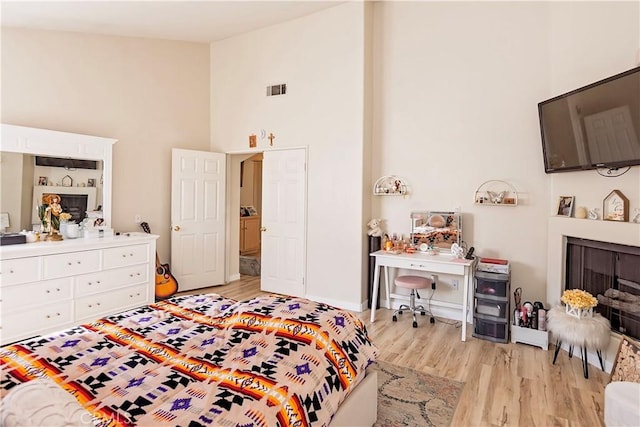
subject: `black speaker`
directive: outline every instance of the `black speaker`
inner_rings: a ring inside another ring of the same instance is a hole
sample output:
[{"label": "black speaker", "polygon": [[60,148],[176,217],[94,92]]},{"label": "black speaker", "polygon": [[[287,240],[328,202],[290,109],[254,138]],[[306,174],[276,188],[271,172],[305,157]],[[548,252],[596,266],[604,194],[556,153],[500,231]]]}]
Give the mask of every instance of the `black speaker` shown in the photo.
[{"label": "black speaker", "polygon": [[[372,303],[373,283],[375,271],[375,257],[369,255],[368,284],[368,308],[371,308]],[[381,249],[381,236],[369,236],[368,254],[375,252]],[[380,307],[380,288],[379,286],[378,291],[376,309]]]}]

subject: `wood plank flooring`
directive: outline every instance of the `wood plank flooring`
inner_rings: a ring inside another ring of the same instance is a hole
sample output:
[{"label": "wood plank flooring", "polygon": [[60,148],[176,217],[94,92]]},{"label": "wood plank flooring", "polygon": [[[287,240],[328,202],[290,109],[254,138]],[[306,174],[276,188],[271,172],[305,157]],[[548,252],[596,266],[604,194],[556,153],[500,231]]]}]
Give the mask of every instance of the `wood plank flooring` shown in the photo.
[{"label": "wood plank flooring", "polygon": [[[469,327],[467,342],[461,342],[459,323],[444,319],[430,325],[428,317],[419,317],[419,328],[412,328],[410,315],[392,323],[390,310],[380,309],[373,324],[369,322],[370,312],[355,313],[364,321],[370,336],[380,350],[379,359],[435,375],[462,381],[465,385],[452,422],[452,426],[604,426],[604,388],[610,376],[593,365],[589,366],[589,380],[583,377],[579,351],[570,359],[564,349],[560,351],[556,365],[552,364],[554,347],[550,346],[549,351],[522,344],[499,344],[472,337]],[[260,294],[260,277],[242,276],[241,280],[226,285],[198,290],[197,293],[214,292],[237,300],[250,298]]]}]

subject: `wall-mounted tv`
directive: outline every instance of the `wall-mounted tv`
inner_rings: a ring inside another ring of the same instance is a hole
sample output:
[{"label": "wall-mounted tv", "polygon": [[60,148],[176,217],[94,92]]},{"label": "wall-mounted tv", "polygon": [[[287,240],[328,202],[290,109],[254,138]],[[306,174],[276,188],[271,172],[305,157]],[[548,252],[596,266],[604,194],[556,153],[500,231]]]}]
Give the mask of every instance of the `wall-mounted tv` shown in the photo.
[{"label": "wall-mounted tv", "polygon": [[614,169],[627,166],[640,165],[640,66],[627,71],[542,102],[538,106],[545,169],[545,173],[550,173],[601,168]]}]

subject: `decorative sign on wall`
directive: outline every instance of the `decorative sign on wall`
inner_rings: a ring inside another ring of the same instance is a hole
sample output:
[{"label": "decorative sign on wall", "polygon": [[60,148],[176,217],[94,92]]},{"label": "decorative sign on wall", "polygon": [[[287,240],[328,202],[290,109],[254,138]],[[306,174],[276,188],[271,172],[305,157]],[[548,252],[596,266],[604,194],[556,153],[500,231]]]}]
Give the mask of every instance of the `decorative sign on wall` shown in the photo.
[{"label": "decorative sign on wall", "polygon": [[610,194],[606,196],[603,202],[603,219],[605,220],[627,222],[629,219],[629,200],[618,190],[613,190]]}]

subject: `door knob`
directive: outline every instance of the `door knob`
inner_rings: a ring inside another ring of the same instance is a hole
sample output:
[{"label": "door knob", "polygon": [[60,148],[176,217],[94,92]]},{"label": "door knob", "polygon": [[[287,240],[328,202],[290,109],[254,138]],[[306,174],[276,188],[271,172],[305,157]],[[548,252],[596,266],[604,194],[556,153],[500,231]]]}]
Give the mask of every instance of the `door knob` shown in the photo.
[{"label": "door knob", "polygon": [[180,229],[180,226],[174,226],[174,231],[180,231],[181,227]]},{"label": "door knob", "polygon": [[263,227],[260,228],[260,231],[265,232],[267,231],[267,228],[263,226]]}]

